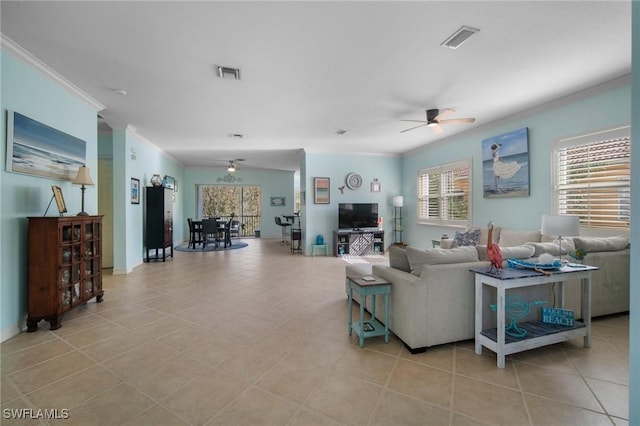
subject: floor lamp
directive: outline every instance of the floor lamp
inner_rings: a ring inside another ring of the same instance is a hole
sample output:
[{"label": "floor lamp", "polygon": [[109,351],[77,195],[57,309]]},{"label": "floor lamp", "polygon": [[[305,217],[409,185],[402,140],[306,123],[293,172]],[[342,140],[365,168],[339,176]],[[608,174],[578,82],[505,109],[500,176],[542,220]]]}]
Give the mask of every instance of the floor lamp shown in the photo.
[{"label": "floor lamp", "polygon": [[[393,196],[394,218],[394,243],[398,244],[403,245],[402,232],[402,214],[403,200],[403,196]],[[400,237],[399,242],[397,237],[399,232]]]},{"label": "floor lamp", "polygon": [[562,249],[561,242],[563,236],[579,236],[579,216],[557,215],[542,215],[541,233],[545,235],[558,237],[559,250],[558,255],[558,260],[561,260]]},{"label": "floor lamp", "polygon": [[94,184],[91,178],[89,169],[85,166],[79,167],[79,169],[76,177],[72,183],[77,185],[81,185],[82,196],[81,200],[81,212],[78,213],[78,216],[87,216],[89,215],[84,209],[85,192],[86,188],[85,185],[94,185]]}]

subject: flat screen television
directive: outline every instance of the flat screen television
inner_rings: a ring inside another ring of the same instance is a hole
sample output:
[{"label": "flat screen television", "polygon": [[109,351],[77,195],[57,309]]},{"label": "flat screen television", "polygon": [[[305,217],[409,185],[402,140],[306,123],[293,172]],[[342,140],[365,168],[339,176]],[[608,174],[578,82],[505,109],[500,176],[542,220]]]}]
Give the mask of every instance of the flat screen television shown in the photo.
[{"label": "flat screen television", "polygon": [[343,230],[350,229],[356,230],[363,229],[378,228],[378,203],[339,203],[339,229]]}]

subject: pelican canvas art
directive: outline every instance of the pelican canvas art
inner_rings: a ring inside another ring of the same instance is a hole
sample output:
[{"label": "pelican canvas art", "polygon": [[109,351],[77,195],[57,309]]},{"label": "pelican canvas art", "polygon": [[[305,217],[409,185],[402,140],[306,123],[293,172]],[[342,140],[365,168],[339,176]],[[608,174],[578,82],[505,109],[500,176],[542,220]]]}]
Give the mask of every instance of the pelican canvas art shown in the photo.
[{"label": "pelican canvas art", "polygon": [[523,128],[505,134],[482,140],[483,176],[483,186],[484,198],[516,197],[529,196],[529,165],[528,142],[528,128]]}]

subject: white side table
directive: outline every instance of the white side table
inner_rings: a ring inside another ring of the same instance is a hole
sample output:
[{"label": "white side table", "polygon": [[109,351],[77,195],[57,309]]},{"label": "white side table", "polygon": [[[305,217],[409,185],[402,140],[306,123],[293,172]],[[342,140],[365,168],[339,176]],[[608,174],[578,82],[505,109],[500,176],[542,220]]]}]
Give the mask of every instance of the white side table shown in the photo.
[{"label": "white side table", "polygon": [[[475,275],[475,354],[481,354],[483,345],[497,354],[497,365],[500,369],[505,367],[505,356],[514,353],[564,341],[577,337],[584,337],[584,347],[590,347],[591,325],[591,272],[600,268],[589,266],[574,268],[566,266],[558,270],[554,270],[549,276],[532,270],[505,268],[495,273],[490,273],[488,268],[474,268],[470,269]],[[582,322],[576,321],[573,327],[543,323],[539,321],[518,323],[519,327],[527,330],[527,335],[523,338],[515,338],[505,334],[505,291],[511,289],[546,284],[555,282],[559,283],[559,307],[563,307],[563,280],[580,279],[582,288]],[[484,284],[496,288],[497,294],[497,328],[482,330],[483,308],[483,288]]]}]

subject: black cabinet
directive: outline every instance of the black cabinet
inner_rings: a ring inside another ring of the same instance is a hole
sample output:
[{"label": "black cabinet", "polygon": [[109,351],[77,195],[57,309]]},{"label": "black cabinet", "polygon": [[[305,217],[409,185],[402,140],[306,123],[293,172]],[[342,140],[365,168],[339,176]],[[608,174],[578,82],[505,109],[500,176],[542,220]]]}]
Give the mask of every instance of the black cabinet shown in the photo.
[{"label": "black cabinet", "polygon": [[[146,250],[146,261],[155,260],[160,260],[164,261],[169,255],[173,257],[173,190],[165,187],[146,187],[146,236],[145,240]],[[149,254],[155,249],[155,254]],[[170,255],[166,250],[170,248]]]}]

